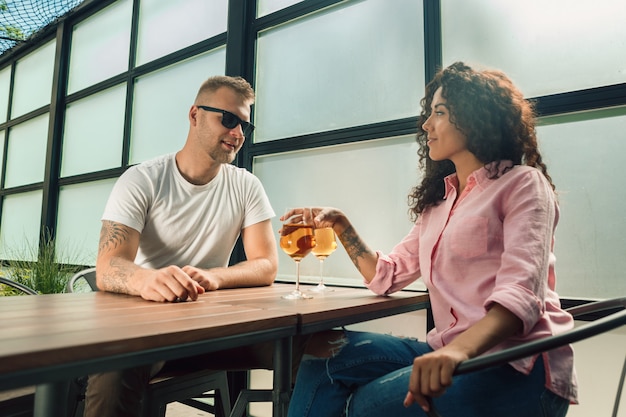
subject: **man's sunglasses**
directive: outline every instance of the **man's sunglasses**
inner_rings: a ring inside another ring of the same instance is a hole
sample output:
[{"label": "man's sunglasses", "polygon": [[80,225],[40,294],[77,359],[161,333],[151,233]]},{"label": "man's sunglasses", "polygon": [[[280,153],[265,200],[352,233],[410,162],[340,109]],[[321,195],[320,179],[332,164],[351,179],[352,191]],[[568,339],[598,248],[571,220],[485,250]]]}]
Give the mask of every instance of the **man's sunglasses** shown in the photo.
[{"label": "man's sunglasses", "polygon": [[213,112],[221,113],[223,115],[221,122],[223,126],[229,129],[234,129],[237,125],[241,125],[244,137],[248,137],[254,130],[255,126],[248,122],[244,121],[234,114],[230,112],[225,110],[202,105],[198,105],[197,107],[206,111]]}]

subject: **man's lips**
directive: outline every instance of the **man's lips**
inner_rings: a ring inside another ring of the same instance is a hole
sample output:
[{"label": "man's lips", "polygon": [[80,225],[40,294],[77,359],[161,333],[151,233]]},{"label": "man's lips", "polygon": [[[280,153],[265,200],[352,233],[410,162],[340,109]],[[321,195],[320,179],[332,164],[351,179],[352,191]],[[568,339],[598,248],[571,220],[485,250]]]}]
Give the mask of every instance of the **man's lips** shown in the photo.
[{"label": "man's lips", "polygon": [[237,146],[236,143],[229,141],[222,141],[223,144],[227,147],[233,150],[236,149]]}]

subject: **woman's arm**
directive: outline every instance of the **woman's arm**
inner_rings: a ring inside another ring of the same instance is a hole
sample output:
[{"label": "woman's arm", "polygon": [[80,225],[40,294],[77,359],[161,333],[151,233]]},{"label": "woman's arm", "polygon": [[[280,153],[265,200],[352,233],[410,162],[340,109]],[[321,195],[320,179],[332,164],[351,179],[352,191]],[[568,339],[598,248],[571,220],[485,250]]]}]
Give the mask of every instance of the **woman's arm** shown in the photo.
[{"label": "woman's arm", "polygon": [[452,383],[452,376],[457,366],[463,361],[477,356],[522,330],[522,321],[507,309],[498,304],[494,304],[484,317],[454,339],[451,343],[437,350],[414,359],[409,385],[409,389],[404,402],[407,407],[416,402],[427,412],[429,405],[426,397],[434,397],[442,395]]},{"label": "woman's arm", "polygon": [[375,251],[371,250],[358,234],[346,216],[341,210],[334,208],[313,208],[313,214],[316,227],[332,227],[353,263],[367,282],[371,282],[376,272],[376,267],[378,256]]},{"label": "woman's arm", "polygon": [[[337,208],[327,207],[322,208],[317,207],[310,209],[314,224],[316,228],[332,227],[335,233],[344,247],[350,258],[356,267],[369,284],[375,275],[378,256],[375,251],[371,250],[360,237],[344,213]],[[279,220],[283,221],[294,214],[308,215],[308,209],[298,208],[284,214]]]}]

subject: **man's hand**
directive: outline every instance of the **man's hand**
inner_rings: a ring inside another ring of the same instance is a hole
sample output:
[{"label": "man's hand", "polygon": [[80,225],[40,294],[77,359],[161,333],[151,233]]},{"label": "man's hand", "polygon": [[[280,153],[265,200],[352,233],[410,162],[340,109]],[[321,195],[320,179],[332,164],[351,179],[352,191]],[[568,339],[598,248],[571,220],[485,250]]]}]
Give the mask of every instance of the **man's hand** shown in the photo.
[{"label": "man's hand", "polygon": [[189,299],[193,301],[197,300],[198,295],[205,292],[204,287],[194,280],[182,269],[176,266],[170,266],[156,270],[150,270],[144,280],[140,292],[141,297],[147,300],[163,302],[168,301],[172,302],[179,301],[185,301]]},{"label": "man's hand", "polygon": [[211,291],[219,289],[219,283],[215,276],[214,276],[207,270],[188,265],[181,268],[191,279],[197,283],[206,291]]}]

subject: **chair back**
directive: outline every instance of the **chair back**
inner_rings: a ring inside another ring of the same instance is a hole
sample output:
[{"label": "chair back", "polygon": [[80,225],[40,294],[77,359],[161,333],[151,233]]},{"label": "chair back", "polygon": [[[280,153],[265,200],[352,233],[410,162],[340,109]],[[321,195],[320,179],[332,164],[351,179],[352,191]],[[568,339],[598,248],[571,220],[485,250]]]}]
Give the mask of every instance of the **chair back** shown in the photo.
[{"label": "chair back", "polygon": [[33,289],[27,286],[12,280],[2,277],[0,277],[0,284],[3,284],[16,289],[25,293],[29,295],[36,295],[39,293]]},{"label": "chair back", "polygon": [[[96,268],[92,267],[83,270],[73,275],[68,281],[66,288],[66,293],[76,292],[81,282],[85,282],[88,284],[88,288],[92,291],[99,291],[96,282]],[[82,285],[82,289],[86,286]]]}]

